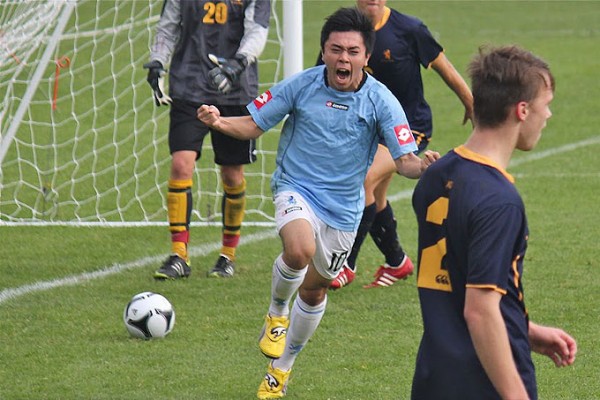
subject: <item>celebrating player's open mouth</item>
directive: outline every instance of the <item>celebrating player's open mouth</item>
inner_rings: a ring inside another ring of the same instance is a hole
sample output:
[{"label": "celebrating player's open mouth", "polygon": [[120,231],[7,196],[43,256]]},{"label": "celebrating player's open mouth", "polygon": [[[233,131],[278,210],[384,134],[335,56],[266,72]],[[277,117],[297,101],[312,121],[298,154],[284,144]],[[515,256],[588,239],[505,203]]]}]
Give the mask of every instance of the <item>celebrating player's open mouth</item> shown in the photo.
[{"label": "celebrating player's open mouth", "polygon": [[350,70],[344,68],[340,68],[336,70],[336,76],[339,83],[344,86],[344,83],[351,77],[351,73]]}]

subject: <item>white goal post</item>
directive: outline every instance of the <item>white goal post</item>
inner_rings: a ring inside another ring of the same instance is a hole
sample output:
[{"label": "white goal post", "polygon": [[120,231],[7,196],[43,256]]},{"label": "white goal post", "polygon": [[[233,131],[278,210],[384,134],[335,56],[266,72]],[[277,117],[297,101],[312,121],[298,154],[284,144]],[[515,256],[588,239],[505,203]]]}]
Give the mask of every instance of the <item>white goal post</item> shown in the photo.
[{"label": "white goal post", "polygon": [[[142,66],[147,60],[164,0],[1,0],[0,5],[0,91],[4,96],[0,103],[0,225],[92,225],[113,226],[162,225],[167,223],[166,193],[170,162],[167,139],[168,125],[168,107],[156,107]],[[273,5],[268,44],[259,60],[260,92],[303,68],[302,23],[302,0],[270,0]],[[258,140],[258,161],[246,167],[247,191],[247,209],[244,225],[273,225],[273,209],[269,183],[274,164],[278,134],[266,134]],[[214,165],[210,141],[206,138],[202,159],[197,163],[194,179],[193,225],[221,225],[221,188],[218,168]]]}]

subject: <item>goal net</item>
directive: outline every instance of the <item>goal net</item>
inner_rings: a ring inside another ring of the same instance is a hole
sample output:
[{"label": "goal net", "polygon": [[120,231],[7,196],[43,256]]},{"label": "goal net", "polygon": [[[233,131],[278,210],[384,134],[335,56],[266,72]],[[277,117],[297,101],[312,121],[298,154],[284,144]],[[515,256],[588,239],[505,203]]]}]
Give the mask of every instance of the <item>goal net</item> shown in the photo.
[{"label": "goal net", "polygon": [[[165,224],[167,220],[166,196],[170,162],[168,147],[168,107],[156,107],[142,66],[147,60],[164,0],[3,0],[0,4],[0,92],[4,93],[0,108],[0,225],[22,224],[125,225]],[[273,212],[269,180],[274,167],[276,146],[279,135],[268,133],[258,140],[258,161],[246,167],[247,201],[246,225],[273,224]],[[220,224],[222,188],[218,168],[214,165],[210,140],[207,136],[201,159],[197,164],[194,177],[193,224]],[[285,2],[273,2],[269,41],[259,61],[261,92],[283,77],[283,43],[278,6]]]}]

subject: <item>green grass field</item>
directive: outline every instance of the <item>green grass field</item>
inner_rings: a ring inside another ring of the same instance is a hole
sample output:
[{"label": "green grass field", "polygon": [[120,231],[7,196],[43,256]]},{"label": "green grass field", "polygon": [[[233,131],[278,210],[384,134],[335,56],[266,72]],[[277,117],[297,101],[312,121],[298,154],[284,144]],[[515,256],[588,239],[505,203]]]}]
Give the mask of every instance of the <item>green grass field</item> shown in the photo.
[{"label": "green grass field", "polygon": [[[257,340],[269,299],[271,264],[280,251],[280,242],[271,228],[246,227],[238,253],[237,274],[232,280],[211,280],[204,276],[216,259],[220,240],[219,228],[194,228],[192,232],[193,274],[187,281],[155,282],[151,275],[169,251],[167,226],[130,228],[16,227],[0,227],[0,399],[253,399],[268,362],[258,350]],[[516,153],[509,171],[514,174],[528,211],[530,235],[524,278],[526,300],[532,321],[564,328],[578,340],[579,352],[574,366],[557,370],[549,359],[535,355],[540,399],[600,399],[600,337],[597,318],[600,313],[600,216],[596,204],[600,196],[600,163],[596,154],[600,149],[600,113],[595,109],[600,93],[597,77],[600,61],[596,55],[600,39],[600,2],[590,1],[388,1],[388,5],[423,19],[445,48],[447,55],[461,73],[479,45],[518,43],[549,61],[557,82],[552,116],[539,144],[532,153]],[[286,398],[312,400],[409,399],[416,352],[422,329],[414,276],[387,289],[363,290],[382,258],[368,239],[359,258],[359,275],[354,283],[342,291],[330,293],[328,307],[320,328],[296,361]],[[123,308],[135,293],[151,290],[165,295],[173,304],[178,318],[173,332],[165,339],[146,342],[130,338],[122,323]],[[460,125],[463,113],[460,103],[434,72],[424,71],[426,94],[434,113],[434,139],[430,148],[444,152],[464,141],[470,129]],[[410,192],[415,182],[397,177],[390,192],[403,246],[416,262],[416,225],[410,204]],[[304,2],[304,42],[305,66],[310,66],[318,53],[319,31],[325,17],[339,6],[353,5],[352,1]]]}]

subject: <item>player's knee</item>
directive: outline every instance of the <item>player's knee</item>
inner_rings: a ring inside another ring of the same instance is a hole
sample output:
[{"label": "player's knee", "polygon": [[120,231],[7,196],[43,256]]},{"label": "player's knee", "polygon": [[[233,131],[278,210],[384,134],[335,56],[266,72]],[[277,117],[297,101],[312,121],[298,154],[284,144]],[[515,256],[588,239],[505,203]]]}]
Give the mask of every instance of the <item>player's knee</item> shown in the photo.
[{"label": "player's knee", "polygon": [[390,182],[393,175],[385,171],[379,171],[369,170],[364,183],[365,191],[373,194],[377,196],[379,192],[386,192]]},{"label": "player's knee", "polygon": [[309,263],[315,252],[315,247],[307,244],[296,243],[285,247],[283,255],[285,263],[292,268],[298,270],[303,268]]},{"label": "player's knee", "polygon": [[371,176],[367,175],[365,179],[364,186],[366,194],[367,193],[374,194],[375,189],[377,186],[378,180],[376,176]]},{"label": "player's knee", "polygon": [[302,285],[299,290],[299,296],[304,302],[310,306],[314,307],[324,302],[326,298],[327,288],[325,287],[307,288]]},{"label": "player's knee", "polygon": [[243,184],[244,178],[244,173],[243,166],[221,166],[221,178],[224,184],[229,187],[238,187]]},{"label": "player's knee", "polygon": [[181,180],[186,179],[191,179],[192,177],[195,163],[193,160],[191,161],[184,157],[173,157],[171,165],[171,176],[172,178]]}]

